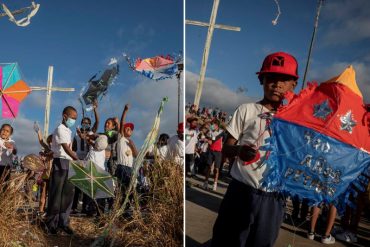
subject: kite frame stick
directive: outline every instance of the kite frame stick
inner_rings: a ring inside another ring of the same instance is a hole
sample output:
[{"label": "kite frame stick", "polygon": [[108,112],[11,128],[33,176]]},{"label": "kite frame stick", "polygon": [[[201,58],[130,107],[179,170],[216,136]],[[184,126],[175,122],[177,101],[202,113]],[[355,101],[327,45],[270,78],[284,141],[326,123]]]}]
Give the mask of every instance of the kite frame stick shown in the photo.
[{"label": "kite frame stick", "polygon": [[314,28],[311,39],[311,41],[308,54],[307,61],[306,65],[303,79],[302,84],[302,89],[304,88],[307,74],[309,67],[311,56],[313,44],[315,39],[316,33],[318,26],[319,17],[321,10],[322,4],[324,0],[319,0],[318,7],[317,9],[315,21]]}]

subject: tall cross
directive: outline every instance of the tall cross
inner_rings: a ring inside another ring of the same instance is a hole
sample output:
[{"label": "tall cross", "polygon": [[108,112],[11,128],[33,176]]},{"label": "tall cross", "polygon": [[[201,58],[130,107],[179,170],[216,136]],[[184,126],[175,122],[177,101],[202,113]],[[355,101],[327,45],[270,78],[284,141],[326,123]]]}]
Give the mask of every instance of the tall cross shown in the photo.
[{"label": "tall cross", "polygon": [[32,91],[46,91],[46,104],[45,108],[44,125],[44,138],[46,139],[48,135],[49,123],[50,112],[51,98],[51,93],[52,91],[69,92],[73,92],[76,90],[73,88],[68,88],[52,87],[53,77],[53,66],[49,66],[48,75],[47,87],[30,87]]},{"label": "tall cross", "polygon": [[208,59],[213,32],[215,28],[226,30],[235,31],[240,31],[241,29],[240,27],[236,27],[224,25],[215,24],[219,3],[220,0],[214,0],[210,20],[210,22],[208,23],[198,21],[186,20],[185,21],[186,24],[208,27],[208,31],[205,46],[204,48],[202,61],[199,80],[197,86],[194,102],[196,109],[198,109],[201,95],[202,93],[203,86]]}]

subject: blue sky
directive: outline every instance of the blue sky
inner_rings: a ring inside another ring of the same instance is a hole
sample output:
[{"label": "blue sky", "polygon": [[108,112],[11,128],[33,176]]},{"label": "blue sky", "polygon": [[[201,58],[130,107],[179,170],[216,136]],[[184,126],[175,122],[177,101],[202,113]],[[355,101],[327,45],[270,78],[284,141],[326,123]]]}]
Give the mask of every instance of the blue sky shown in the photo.
[{"label": "blue sky", "polygon": [[[56,92],[52,94],[52,104],[49,133],[54,129],[61,120],[61,111],[67,105],[75,105],[81,114],[81,109],[77,100],[81,89],[93,75],[104,68],[111,57],[122,58],[122,53],[126,52],[132,57],[149,57],[183,52],[183,1],[164,0],[158,1],[145,0],[141,1],[122,1],[116,0],[94,1],[71,0],[55,1],[37,0],[41,5],[40,10],[27,27],[19,27],[10,22],[5,18],[0,18],[1,39],[0,46],[1,62],[18,62],[25,81],[31,86],[46,86],[48,66],[54,65],[54,79],[53,86],[77,88],[75,93],[66,93]],[[126,63],[122,60],[120,70],[120,75],[100,105],[101,124],[99,130],[103,130],[103,125],[106,118],[114,116],[120,117],[124,104],[130,101],[132,108],[128,114],[127,120],[135,123],[134,141],[140,146],[150,128],[162,97],[168,96],[170,101],[165,107],[162,120],[161,131],[174,135],[177,125],[177,79],[171,79],[157,82],[146,79],[142,76],[129,70]],[[18,144],[19,151],[24,154],[37,151],[36,138],[32,128],[33,121],[39,121],[42,126],[44,119],[45,92],[32,92],[21,105],[19,117],[14,121],[15,131],[14,138]],[[18,9],[30,4],[31,1],[7,1],[2,1],[11,9]],[[9,122],[1,118],[2,123]]]},{"label": "blue sky", "polygon": [[[200,105],[211,106],[218,106],[230,112],[240,104],[248,101],[259,100],[262,96],[262,90],[255,73],[259,70],[265,56],[270,53],[278,51],[285,51],[291,53],[297,58],[299,65],[299,84],[297,88],[301,88],[304,70],[313,28],[317,5],[317,0],[279,0],[281,15],[276,26],[272,26],[272,20],[276,18],[277,8],[274,0],[251,1],[237,0],[229,1],[221,0],[219,7],[216,23],[241,27],[241,32],[215,30],[211,47],[203,93]],[[370,1],[362,0],[337,0],[335,1],[325,1],[322,8],[309,72],[307,77],[308,81],[322,81],[330,78],[340,73],[348,64],[353,64],[357,72],[357,81],[364,96],[364,100],[369,103],[370,91],[370,28],[370,18],[368,14],[370,7]],[[207,31],[205,27],[186,25],[186,64],[187,73],[186,78],[187,86],[186,102],[193,102]],[[208,22],[210,17],[213,0],[186,0],[186,19]],[[245,87],[248,91],[244,93],[236,93],[237,87]]]}]

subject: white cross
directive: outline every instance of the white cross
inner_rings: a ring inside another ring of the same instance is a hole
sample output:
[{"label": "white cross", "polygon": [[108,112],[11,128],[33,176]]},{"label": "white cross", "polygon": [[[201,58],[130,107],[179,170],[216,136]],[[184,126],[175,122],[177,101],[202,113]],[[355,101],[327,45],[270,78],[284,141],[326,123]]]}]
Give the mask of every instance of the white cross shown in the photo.
[{"label": "white cross", "polygon": [[48,135],[49,121],[50,114],[51,96],[51,92],[53,91],[68,92],[72,92],[76,90],[73,88],[68,88],[52,87],[53,77],[53,66],[49,66],[48,75],[47,87],[30,87],[32,91],[46,91],[46,104],[45,108],[44,127],[44,138],[46,139]]},{"label": "white cross", "polygon": [[226,30],[235,31],[240,31],[241,29],[240,27],[236,27],[224,25],[215,24],[219,3],[220,0],[214,0],[213,5],[213,6],[209,23],[199,22],[200,21],[185,20],[186,25],[187,24],[208,27],[208,31],[205,45],[203,53],[202,64],[201,63],[200,77],[197,86],[194,102],[196,109],[198,109],[201,95],[202,93],[203,86],[208,59],[210,48],[212,38],[214,29],[215,28]]}]

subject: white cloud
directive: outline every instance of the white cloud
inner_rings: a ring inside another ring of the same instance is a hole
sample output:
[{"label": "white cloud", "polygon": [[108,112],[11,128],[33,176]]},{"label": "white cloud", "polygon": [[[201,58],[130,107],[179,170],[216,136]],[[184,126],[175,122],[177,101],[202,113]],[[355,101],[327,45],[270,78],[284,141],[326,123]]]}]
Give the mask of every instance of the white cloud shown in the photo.
[{"label": "white cloud", "polygon": [[[23,156],[27,154],[35,153],[37,154],[40,150],[41,148],[38,142],[36,133],[34,132],[33,128],[34,122],[20,115],[13,121],[15,122],[10,121],[6,121],[9,123],[13,126],[14,130],[13,136],[11,138],[15,140],[17,147],[18,151],[18,155]],[[4,123],[6,122],[2,122],[2,124]]]},{"label": "white cloud", "polygon": [[340,1],[329,1],[325,2],[323,9],[323,20],[325,20],[329,23],[328,26],[323,28],[323,40],[326,45],[338,44],[342,45],[344,44],[348,44],[370,38],[370,17],[369,13],[370,5],[370,1],[366,0],[342,0]]},{"label": "white cloud", "polygon": [[187,66],[191,67],[196,65],[196,63],[192,58],[188,57],[186,57],[185,62],[186,66]]},{"label": "white cloud", "polygon": [[[200,104],[200,106],[207,106],[218,107],[223,110],[231,113],[241,104],[256,101],[242,93],[237,93],[228,88],[227,85],[220,81],[212,78],[205,78]],[[199,75],[186,71],[186,102],[193,102],[195,95]]]}]

